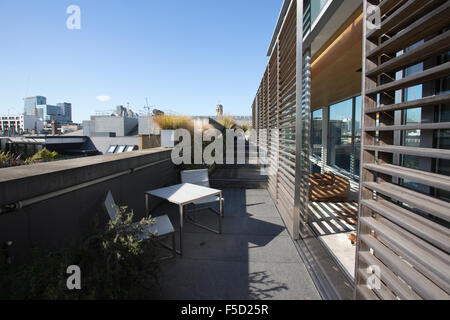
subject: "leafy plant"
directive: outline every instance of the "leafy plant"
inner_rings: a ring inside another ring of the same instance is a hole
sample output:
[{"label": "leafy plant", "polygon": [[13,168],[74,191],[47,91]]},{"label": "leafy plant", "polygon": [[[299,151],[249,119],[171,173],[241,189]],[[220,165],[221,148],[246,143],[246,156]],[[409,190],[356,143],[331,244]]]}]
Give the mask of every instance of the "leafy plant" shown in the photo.
[{"label": "leafy plant", "polygon": [[20,155],[14,155],[10,152],[9,151],[6,153],[2,152],[1,154],[0,152],[0,168],[6,167],[17,166],[21,165],[24,163],[21,159]]},{"label": "leafy plant", "polygon": [[[30,262],[18,268],[14,269],[6,263],[3,255],[0,256],[0,299],[43,299],[47,300],[60,299],[82,300],[97,299],[146,299],[158,297],[159,289],[158,278],[159,264],[156,251],[157,241],[155,235],[146,231],[147,226],[154,224],[154,220],[146,218],[137,223],[132,223],[133,217],[133,212],[127,212],[127,207],[120,207],[115,220],[109,222],[106,228],[100,231],[96,231],[79,243],[75,243],[60,250],[51,253],[35,249]],[[81,290],[68,290],[66,285],[67,277],[67,266],[76,265],[81,268]],[[96,224],[93,229],[98,229]],[[143,240],[143,234],[147,239]]]},{"label": "leafy plant", "polygon": [[28,163],[35,163],[51,161],[59,160],[62,157],[55,151],[49,151],[48,149],[44,148],[40,150],[30,158],[25,161]]}]

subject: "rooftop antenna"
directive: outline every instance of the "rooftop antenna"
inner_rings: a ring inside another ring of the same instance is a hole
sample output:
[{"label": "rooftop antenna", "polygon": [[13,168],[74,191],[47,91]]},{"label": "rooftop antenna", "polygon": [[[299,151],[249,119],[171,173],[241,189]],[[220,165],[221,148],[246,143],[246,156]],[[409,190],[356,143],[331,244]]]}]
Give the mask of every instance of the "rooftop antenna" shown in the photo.
[{"label": "rooftop antenna", "polygon": [[151,107],[150,107],[148,102],[148,98],[146,98],[146,107],[145,105],[144,109],[147,110],[147,115],[151,115],[150,114]]}]

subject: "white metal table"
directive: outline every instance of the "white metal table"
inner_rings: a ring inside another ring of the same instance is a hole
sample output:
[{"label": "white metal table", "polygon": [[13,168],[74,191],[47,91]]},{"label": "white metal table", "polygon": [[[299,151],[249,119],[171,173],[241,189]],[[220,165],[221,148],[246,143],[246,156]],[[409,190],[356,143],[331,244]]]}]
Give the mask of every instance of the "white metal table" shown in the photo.
[{"label": "white metal table", "polygon": [[196,226],[218,234],[222,234],[222,223],[221,219],[223,218],[223,195],[221,190],[214,189],[193,184],[185,183],[155,190],[147,191],[145,192],[146,206],[146,213],[149,214],[149,198],[152,196],[166,200],[179,206],[180,220],[180,250],[176,252],[182,256],[183,242],[184,212],[184,206],[195,203],[200,200],[204,200],[212,197],[219,196],[219,204],[220,212],[218,212],[212,208],[208,208],[216,214],[218,215],[219,226],[217,230],[201,225],[192,221],[187,221]]}]

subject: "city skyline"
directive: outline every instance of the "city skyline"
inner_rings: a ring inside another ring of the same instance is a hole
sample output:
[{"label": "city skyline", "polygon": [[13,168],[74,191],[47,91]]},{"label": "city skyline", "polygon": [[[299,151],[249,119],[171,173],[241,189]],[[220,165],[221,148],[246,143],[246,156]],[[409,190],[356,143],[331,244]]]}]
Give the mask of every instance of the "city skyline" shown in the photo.
[{"label": "city skyline", "polygon": [[[1,114],[19,114],[23,112],[23,98],[38,95],[52,97],[52,101],[71,101],[73,108],[73,121],[79,123],[87,119],[97,111],[108,110],[118,105],[129,105],[137,112],[142,111],[147,105],[188,115],[214,115],[216,103],[224,104],[226,114],[247,116],[252,114],[248,104],[254,97],[254,89],[259,85],[253,76],[267,62],[264,53],[269,44],[267,39],[273,31],[268,21],[275,22],[282,1],[265,2],[253,1],[230,1],[226,3],[205,1],[168,3],[160,1],[135,1],[132,6],[125,3],[93,2],[81,0],[76,3],[81,11],[81,30],[71,30],[66,27],[67,14],[66,10],[72,3],[67,1],[36,3],[29,1],[4,2],[0,3],[0,25],[5,24],[1,32],[4,45],[16,50],[3,51],[0,66],[6,76],[0,79],[2,93]],[[215,12],[221,12],[221,20],[217,19]]]}]

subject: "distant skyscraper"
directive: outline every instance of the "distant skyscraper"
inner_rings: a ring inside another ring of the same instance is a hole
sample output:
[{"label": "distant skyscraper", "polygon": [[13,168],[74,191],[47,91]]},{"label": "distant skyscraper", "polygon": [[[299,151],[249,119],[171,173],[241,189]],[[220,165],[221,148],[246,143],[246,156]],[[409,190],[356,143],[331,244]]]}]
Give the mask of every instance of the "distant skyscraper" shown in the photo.
[{"label": "distant skyscraper", "polygon": [[72,105],[69,103],[58,103],[56,106],[52,105],[48,105],[46,97],[40,96],[24,98],[24,115],[35,115],[46,124],[50,124],[52,121],[56,121],[59,126],[63,125],[72,124]]},{"label": "distant skyscraper", "polygon": [[73,104],[64,102],[65,103],[58,103],[57,106],[61,108],[62,108],[63,113],[66,118],[68,122],[72,122],[72,105]]},{"label": "distant skyscraper", "polygon": [[36,110],[37,105],[44,105],[48,102],[45,101],[47,100],[46,97],[40,96],[34,96],[36,97],[32,97],[24,98],[24,114],[27,115],[37,115]]}]

